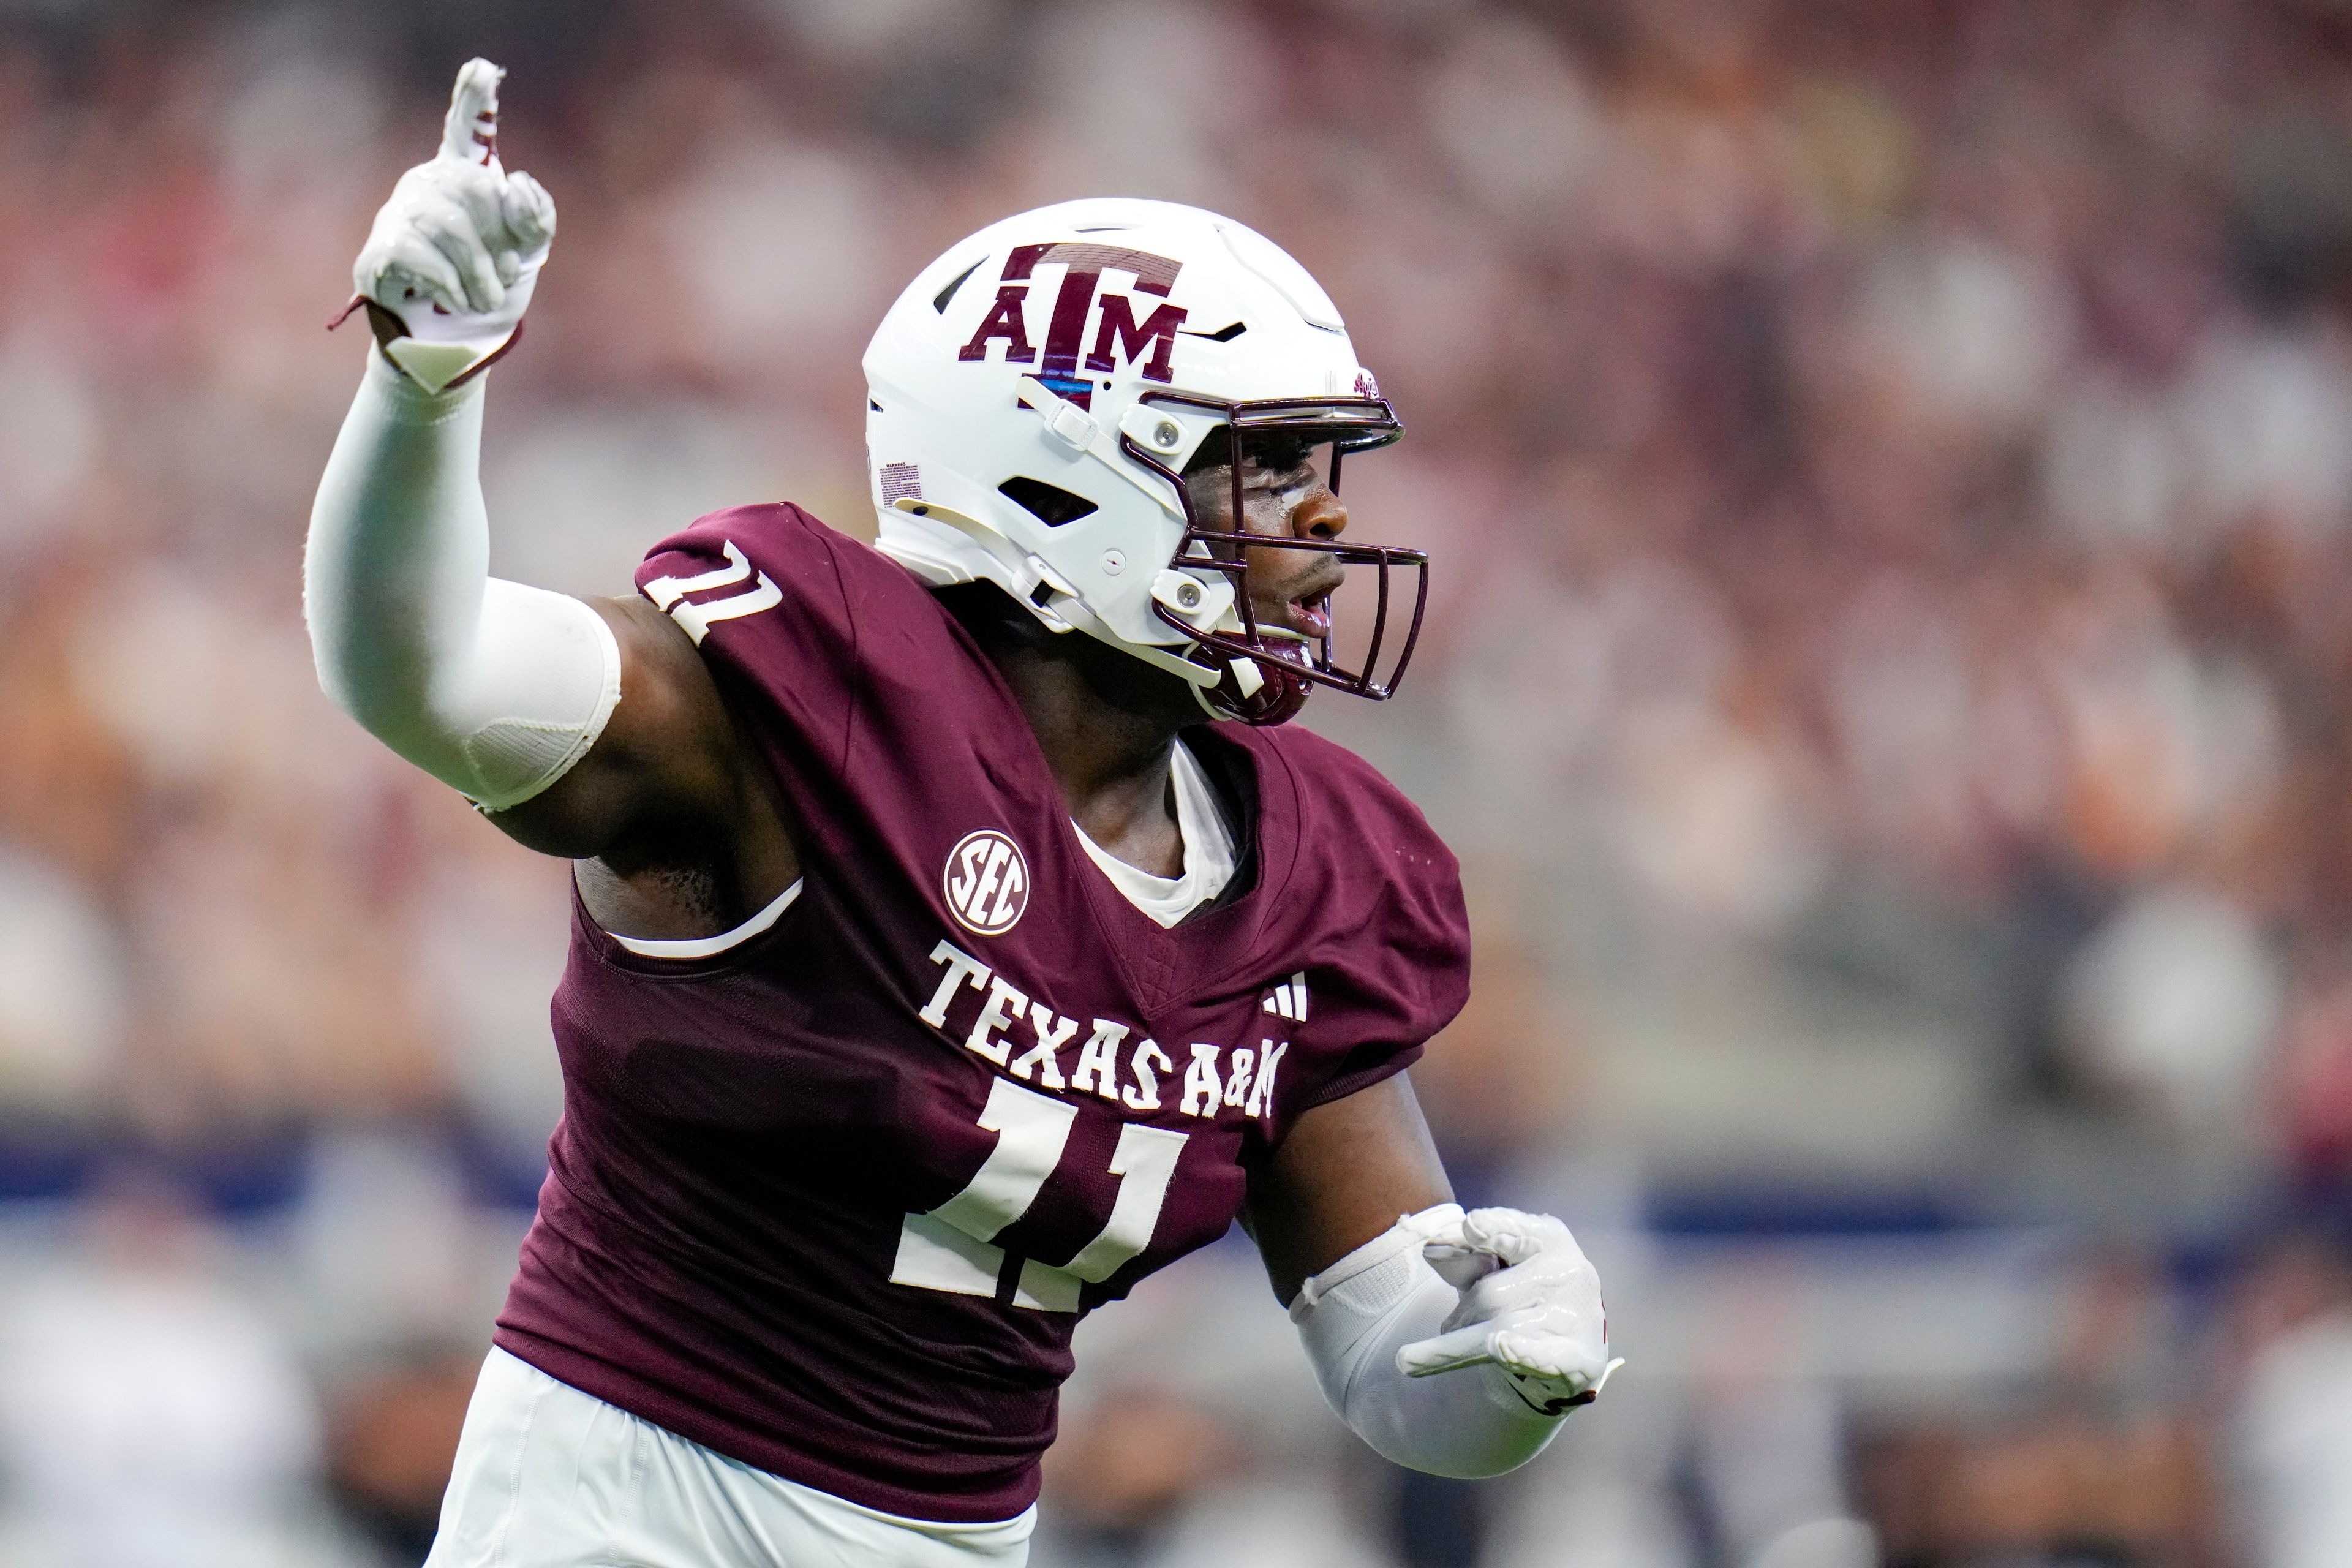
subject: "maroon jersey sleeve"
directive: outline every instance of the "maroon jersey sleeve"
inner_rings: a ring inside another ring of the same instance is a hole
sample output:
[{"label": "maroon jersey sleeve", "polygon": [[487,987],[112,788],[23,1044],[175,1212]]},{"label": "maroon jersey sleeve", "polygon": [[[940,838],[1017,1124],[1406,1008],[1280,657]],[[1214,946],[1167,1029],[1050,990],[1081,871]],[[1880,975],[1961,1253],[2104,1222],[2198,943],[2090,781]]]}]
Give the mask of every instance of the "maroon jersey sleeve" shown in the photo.
[{"label": "maroon jersey sleeve", "polygon": [[859,623],[836,552],[841,537],[796,506],[780,504],[737,507],[707,515],[654,547],[636,571],[638,590],[677,621],[699,647],[716,625],[756,615],[762,616],[761,658],[783,674],[761,716],[769,725],[782,724],[790,741],[820,770],[838,773],[848,751],[860,668]]},{"label": "maroon jersey sleeve", "polygon": [[1283,902],[1308,917],[1305,966],[1269,996],[1266,1010],[1288,1020],[1297,1058],[1279,1099],[1280,1113],[1271,1131],[1277,1142],[1299,1113],[1363,1089],[1409,1067],[1465,1004],[1469,984],[1470,939],[1457,862],[1411,801],[1356,754],[1302,728],[1253,735],[1281,765],[1261,769],[1261,787],[1296,790],[1297,834]]}]

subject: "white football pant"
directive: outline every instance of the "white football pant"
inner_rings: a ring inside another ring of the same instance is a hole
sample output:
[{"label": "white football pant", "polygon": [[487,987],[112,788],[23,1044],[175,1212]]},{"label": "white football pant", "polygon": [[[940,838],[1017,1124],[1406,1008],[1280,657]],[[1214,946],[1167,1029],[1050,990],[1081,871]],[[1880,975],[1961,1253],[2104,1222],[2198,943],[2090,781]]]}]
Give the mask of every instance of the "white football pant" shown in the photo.
[{"label": "white football pant", "polygon": [[953,1524],[908,1520],[873,1510],[729,1458],[554,1379],[495,1347],[488,1354],[470,1403],[428,1568],[602,1568],[614,1563],[660,1568],[1020,1568],[1026,1561],[1035,1510],[997,1523]]}]

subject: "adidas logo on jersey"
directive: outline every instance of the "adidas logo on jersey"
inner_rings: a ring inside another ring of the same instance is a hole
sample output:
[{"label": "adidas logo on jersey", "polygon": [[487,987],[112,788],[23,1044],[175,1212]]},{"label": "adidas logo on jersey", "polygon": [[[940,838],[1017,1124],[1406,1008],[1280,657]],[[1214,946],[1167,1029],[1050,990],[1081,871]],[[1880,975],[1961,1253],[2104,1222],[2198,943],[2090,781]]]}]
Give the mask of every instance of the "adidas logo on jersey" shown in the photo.
[{"label": "adidas logo on jersey", "polygon": [[1295,1022],[1305,1022],[1307,1016],[1307,994],[1305,972],[1298,972],[1276,986],[1263,1004],[1263,1010]]}]

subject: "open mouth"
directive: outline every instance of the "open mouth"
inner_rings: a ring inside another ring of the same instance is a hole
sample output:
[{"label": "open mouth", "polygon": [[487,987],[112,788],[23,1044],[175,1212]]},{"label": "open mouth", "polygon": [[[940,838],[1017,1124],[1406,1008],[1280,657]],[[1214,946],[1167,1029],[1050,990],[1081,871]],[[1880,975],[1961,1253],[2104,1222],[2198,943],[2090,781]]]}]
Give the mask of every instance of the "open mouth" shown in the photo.
[{"label": "open mouth", "polygon": [[1259,598],[1257,602],[1257,622],[1260,632],[1276,639],[1322,642],[1330,637],[1332,619],[1330,598],[1332,585],[1317,572],[1305,584],[1276,599]]},{"label": "open mouth", "polygon": [[1279,601],[1276,606],[1261,606],[1256,624],[1258,633],[1275,646],[1276,651],[1325,639],[1329,636],[1330,617],[1328,596]]}]

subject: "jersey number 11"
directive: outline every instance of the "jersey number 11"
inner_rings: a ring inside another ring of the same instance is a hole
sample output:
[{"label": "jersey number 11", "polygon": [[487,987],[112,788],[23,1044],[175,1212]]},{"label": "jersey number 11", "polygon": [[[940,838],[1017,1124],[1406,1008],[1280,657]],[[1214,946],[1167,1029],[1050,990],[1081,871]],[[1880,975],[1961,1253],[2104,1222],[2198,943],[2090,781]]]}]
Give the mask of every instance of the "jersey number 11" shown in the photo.
[{"label": "jersey number 11", "polygon": [[[896,1283],[961,1294],[994,1296],[1007,1257],[992,1238],[1027,1212],[1060,1162],[1077,1112],[1075,1107],[998,1078],[977,1124],[999,1138],[982,1167],[961,1191],[930,1212],[906,1215],[891,1280]],[[1101,1232],[1060,1268],[1023,1258],[1013,1304],[1039,1310],[1076,1312],[1082,1284],[1104,1281],[1149,1246],[1187,1133],[1136,1123],[1124,1124],[1108,1170],[1121,1180],[1109,1216]]]}]

